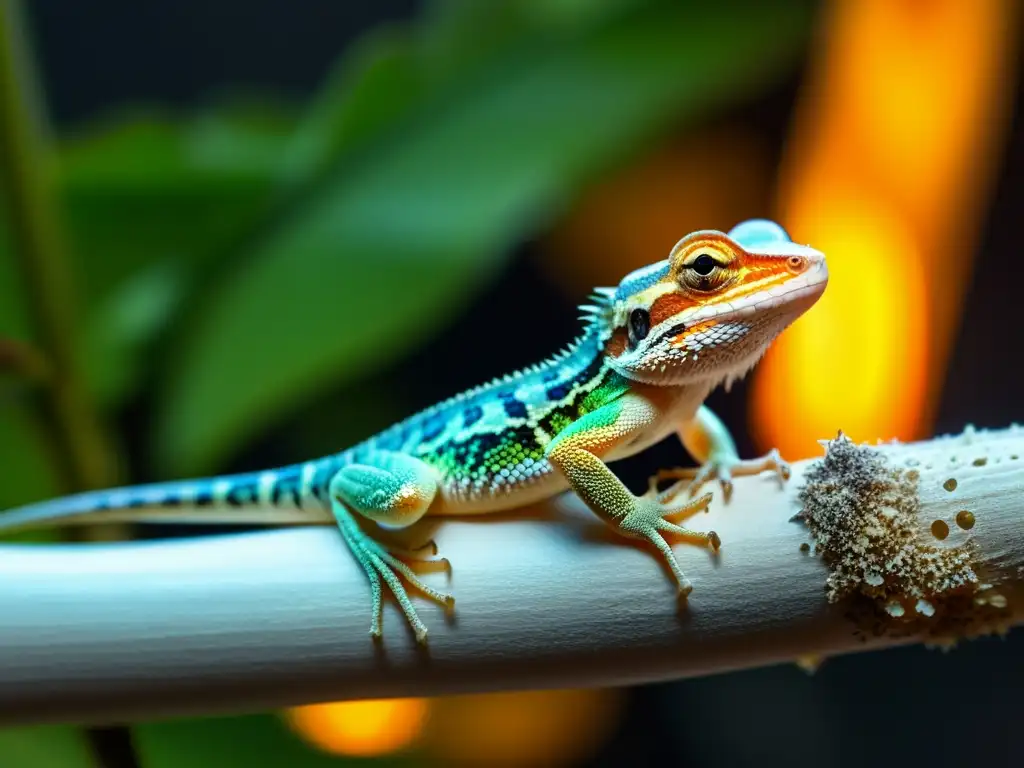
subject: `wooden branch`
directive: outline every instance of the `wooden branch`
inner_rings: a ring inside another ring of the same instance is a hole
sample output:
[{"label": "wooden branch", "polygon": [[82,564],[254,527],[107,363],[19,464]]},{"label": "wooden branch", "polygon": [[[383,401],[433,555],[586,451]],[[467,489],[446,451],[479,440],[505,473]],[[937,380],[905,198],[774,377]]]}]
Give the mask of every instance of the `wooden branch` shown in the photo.
[{"label": "wooden branch", "polygon": [[[798,463],[784,490],[770,475],[740,479],[728,506],[717,495],[709,514],[690,520],[693,528],[718,530],[724,544],[718,557],[684,543],[675,549],[695,586],[686,611],[677,614],[674,585],[655,555],[608,535],[593,515],[568,494],[535,513],[494,520],[450,520],[435,532],[442,553],[452,561],[457,617],[447,624],[439,607],[416,600],[431,631],[428,649],[418,648],[394,604],[386,605],[383,643],[370,641],[369,586],[338,536],[329,528],[303,528],[156,542],[0,546],[0,724],[60,721],[95,723],[225,711],[258,710],[333,699],[422,695],[507,689],[615,685],[661,680],[932,639],[932,632],[969,634],[1007,627],[1021,620],[1024,593],[1024,431],[1013,428],[910,445],[848,450],[830,471],[814,471],[806,498],[808,510],[838,510],[828,494],[852,492],[857,480],[841,481],[850,456],[883,456],[920,501],[914,536],[901,545],[966,552],[977,580],[929,597],[915,614],[916,597],[902,617],[892,617],[893,592],[913,588],[896,566],[880,588],[872,571],[859,586],[848,557],[843,574],[815,555],[808,525],[790,520],[799,509],[798,494],[820,459]],[[834,605],[826,599],[826,579],[851,589]],[[931,534],[933,520],[943,520],[950,533],[941,542]],[[975,524],[967,531],[955,522],[960,511],[969,510]],[[441,586],[447,577],[437,572],[424,578]],[[872,505],[855,499],[852,515]]]}]

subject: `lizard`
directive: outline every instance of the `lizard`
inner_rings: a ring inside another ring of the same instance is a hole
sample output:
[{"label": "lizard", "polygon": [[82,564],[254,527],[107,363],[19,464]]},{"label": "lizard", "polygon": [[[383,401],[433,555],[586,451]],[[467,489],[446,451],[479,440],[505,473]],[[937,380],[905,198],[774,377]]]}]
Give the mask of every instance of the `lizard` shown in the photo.
[{"label": "lizard", "polygon": [[[442,401],[339,453],[270,470],[90,491],[21,507],[0,515],[0,533],[34,527],[120,521],[334,524],[370,583],[372,638],[382,637],[383,585],[391,591],[419,642],[425,642],[428,632],[409,596],[409,588],[453,611],[455,598],[422,582],[413,567],[433,563],[449,569],[433,541],[412,552],[384,543],[374,529],[403,529],[426,516],[469,515],[522,508],[570,489],[617,533],[652,544],[666,561],[683,600],[693,589],[665,535],[717,550],[722,542],[714,531],[696,532],[678,524],[709,506],[713,493],[696,494],[707,482],[717,479],[727,502],[734,477],[772,471],[784,482],[791,471],[776,449],[754,459],[741,459],[728,428],[704,403],[710,391],[744,377],[780,333],[820,298],[829,277],[823,253],[792,241],[780,224],[753,218],[725,231],[695,230],[678,241],[665,259],[630,272],[615,288],[597,288],[583,312],[581,333],[564,349],[541,362]],[[632,494],[607,464],[638,452],[676,433],[699,467],[667,469],[653,475],[644,494]]]}]

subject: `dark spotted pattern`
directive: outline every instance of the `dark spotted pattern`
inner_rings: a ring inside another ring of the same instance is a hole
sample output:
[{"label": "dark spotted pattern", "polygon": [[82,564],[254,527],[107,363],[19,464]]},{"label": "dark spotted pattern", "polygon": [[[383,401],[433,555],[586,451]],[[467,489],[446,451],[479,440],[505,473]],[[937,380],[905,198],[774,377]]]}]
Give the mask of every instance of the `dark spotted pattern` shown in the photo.
[{"label": "dark spotted pattern", "polygon": [[470,428],[480,421],[484,414],[483,408],[479,405],[474,404],[465,408],[462,415],[464,428]]},{"label": "dark spotted pattern", "polygon": [[429,442],[440,436],[444,431],[447,425],[448,421],[446,414],[441,410],[430,415],[423,424],[421,438],[423,442]]},{"label": "dark spotted pattern", "polygon": [[531,425],[526,424],[497,433],[484,433],[461,440],[448,440],[421,458],[426,462],[437,468],[447,481],[482,481],[487,482],[503,469],[515,467],[528,458],[538,462],[543,458],[544,448],[539,444]]},{"label": "dark spotted pattern", "polygon": [[[551,437],[555,436],[567,426],[588,412],[587,401],[594,388],[585,391],[580,389],[566,404],[551,409],[538,420],[538,426]],[[598,368],[594,374],[600,379],[595,388],[600,386],[612,373],[611,369],[605,368]],[[569,392],[565,392],[559,399],[566,397]]]},{"label": "dark spotted pattern", "polygon": [[255,502],[258,495],[258,486],[255,480],[246,479],[233,483],[224,500],[228,504],[235,507],[240,507]]},{"label": "dark spotted pattern", "polygon": [[375,441],[375,447],[380,450],[391,451],[398,451],[402,449],[404,445],[404,434],[402,428],[391,428],[380,434]]},{"label": "dark spotted pattern", "polygon": [[569,379],[548,389],[546,393],[549,400],[554,401],[562,400],[575,388],[583,385],[600,375],[605,364],[603,357],[598,356],[585,367]]},{"label": "dark spotted pattern", "polygon": [[273,489],[271,496],[271,503],[275,505],[289,505],[302,506],[301,489],[301,480],[302,470],[301,466],[294,466],[283,469],[278,472],[278,480]]},{"label": "dark spotted pattern", "polygon": [[572,384],[567,382],[568,383],[562,383],[548,389],[546,393],[549,400],[554,401],[559,401],[566,397],[572,389]]},{"label": "dark spotted pattern", "polygon": [[324,503],[328,503],[330,494],[330,483],[337,471],[344,465],[354,461],[348,458],[348,454],[339,454],[317,461],[317,469],[312,482],[311,491],[314,497]]},{"label": "dark spotted pattern", "polygon": [[526,404],[514,397],[502,400],[506,415],[510,418],[522,419],[526,418],[528,414]]},{"label": "dark spotted pattern", "polygon": [[[307,478],[310,497],[329,507],[331,481],[341,467],[355,463],[372,461],[373,452],[411,450],[439,469],[447,479],[470,480],[474,488],[493,487],[495,483],[510,485],[543,461],[545,438],[538,439],[533,422],[507,427],[495,433],[478,434],[461,441],[449,439],[432,449],[425,449],[444,435],[449,426],[471,430],[483,421],[488,405],[500,403],[509,420],[527,420],[532,413],[545,413],[538,424],[548,438],[555,435],[602,399],[579,392],[566,404],[555,409],[549,403],[569,398],[579,387],[607,377],[604,367],[604,339],[596,326],[591,326],[586,334],[575,342],[570,352],[561,354],[541,367],[483,387],[440,408],[430,409],[385,430],[374,438],[345,451],[317,460],[314,465],[300,464],[273,470],[277,478],[267,497],[269,503],[281,506],[302,506],[303,477]],[[107,510],[116,507],[136,508],[149,506],[242,507],[255,503],[260,495],[260,472],[255,472],[133,489],[127,496],[104,493],[77,499],[75,510]],[[527,384],[531,399],[527,402],[515,396],[521,384]]]}]

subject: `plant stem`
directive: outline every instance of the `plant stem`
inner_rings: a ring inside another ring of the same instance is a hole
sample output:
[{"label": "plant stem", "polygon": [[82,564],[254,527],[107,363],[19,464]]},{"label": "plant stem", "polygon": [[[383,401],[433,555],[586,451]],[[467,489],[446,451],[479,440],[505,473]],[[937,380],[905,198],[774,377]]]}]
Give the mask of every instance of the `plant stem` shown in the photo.
[{"label": "plant stem", "polygon": [[[0,0],[0,184],[6,195],[15,256],[29,300],[27,306],[41,356],[49,363],[49,375],[42,391],[41,404],[56,461],[67,491],[80,491],[112,485],[116,465],[101,426],[101,420],[85,389],[76,351],[76,317],[71,276],[56,194],[56,161],[50,145],[41,97],[18,0]],[[128,729],[121,727],[113,729],[84,729],[97,767],[138,766]]]},{"label": "plant stem", "polygon": [[50,376],[44,391],[42,405],[67,491],[76,491],[110,485],[115,466],[96,413],[84,389],[75,350],[76,322],[70,273],[55,194],[55,159],[47,138],[47,133],[18,3],[14,0],[0,0],[0,183],[5,193],[16,260],[20,270],[38,346],[50,366]]}]

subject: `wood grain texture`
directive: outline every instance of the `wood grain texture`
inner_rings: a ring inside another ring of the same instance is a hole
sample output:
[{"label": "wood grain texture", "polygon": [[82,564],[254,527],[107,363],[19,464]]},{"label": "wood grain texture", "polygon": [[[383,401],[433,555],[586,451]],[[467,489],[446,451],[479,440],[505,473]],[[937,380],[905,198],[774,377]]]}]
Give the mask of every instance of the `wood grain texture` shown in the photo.
[{"label": "wood grain texture", "polygon": [[[258,710],[325,700],[516,689],[622,685],[788,661],[805,654],[829,655],[913,641],[889,636],[862,641],[840,606],[829,606],[824,597],[825,564],[799,548],[810,535],[793,517],[802,475],[813,462],[800,462],[784,490],[770,475],[740,479],[728,506],[717,493],[709,513],[690,520],[692,528],[718,530],[724,544],[718,556],[680,543],[674,550],[695,586],[686,611],[679,613],[669,573],[651,552],[612,537],[575,497],[566,495],[531,514],[490,520],[447,520],[435,531],[440,550],[454,565],[451,587],[457,598],[455,619],[446,623],[440,608],[417,598],[417,606],[431,631],[428,648],[419,650],[393,602],[385,606],[384,641],[376,646],[368,636],[370,603],[367,582],[333,529],[317,527],[125,544],[3,545],[0,555],[0,724],[58,721],[97,723],[191,714]],[[884,448],[894,461],[920,460],[923,532],[936,517],[951,522],[950,546],[970,537],[1004,585],[1013,624],[1024,614],[1020,584],[1024,570],[1024,433],[1015,429]],[[977,522],[968,533],[952,524],[958,510],[970,508]],[[424,579],[443,586],[447,576],[439,572]],[[958,479],[955,492],[942,487],[950,476]]]}]

